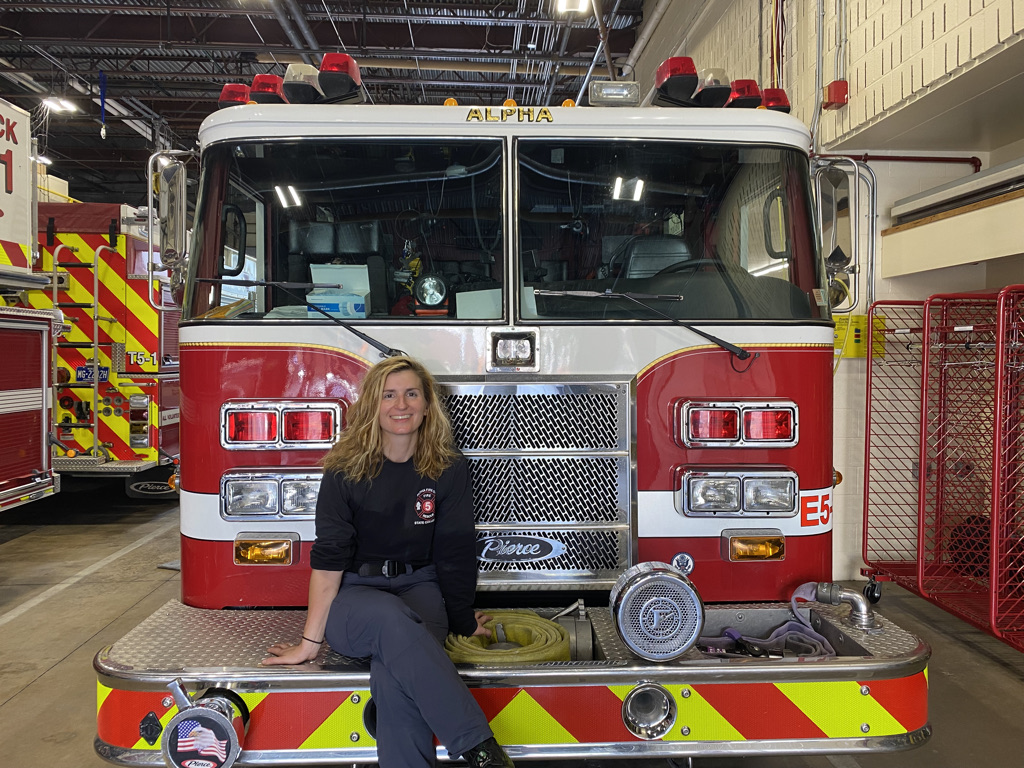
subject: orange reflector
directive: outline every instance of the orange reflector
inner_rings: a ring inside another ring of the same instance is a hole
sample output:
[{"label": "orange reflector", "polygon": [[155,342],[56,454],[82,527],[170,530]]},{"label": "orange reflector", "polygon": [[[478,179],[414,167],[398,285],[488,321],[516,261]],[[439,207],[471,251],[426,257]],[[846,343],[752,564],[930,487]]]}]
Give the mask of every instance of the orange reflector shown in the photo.
[{"label": "orange reflector", "polygon": [[568,98],[562,101],[561,107],[575,107],[576,103],[574,99]]},{"label": "orange reflector", "polygon": [[505,107],[518,107],[517,102],[513,99],[509,98],[509,99],[504,100],[503,105]]},{"label": "orange reflector", "polygon": [[234,542],[234,563],[240,565],[259,564],[282,565],[290,565],[292,561],[292,541],[288,539],[279,540],[271,539],[239,539]]},{"label": "orange reflector", "polygon": [[843,480],[843,476],[841,472],[835,469],[833,471],[833,485],[837,486],[841,484]]},{"label": "orange reflector", "polygon": [[178,475],[175,473],[169,477],[167,482],[169,487],[173,490],[178,491]]},{"label": "orange reflector", "polygon": [[79,453],[80,452],[75,449],[68,449],[66,452],[66,457],[71,458],[75,458]]},{"label": "orange reflector", "polygon": [[785,555],[785,538],[781,535],[737,535],[729,536],[728,557],[729,561],[744,561],[783,560]]},{"label": "orange reflector", "polygon": [[458,106],[458,100],[453,97],[447,97],[443,103],[444,106]]}]

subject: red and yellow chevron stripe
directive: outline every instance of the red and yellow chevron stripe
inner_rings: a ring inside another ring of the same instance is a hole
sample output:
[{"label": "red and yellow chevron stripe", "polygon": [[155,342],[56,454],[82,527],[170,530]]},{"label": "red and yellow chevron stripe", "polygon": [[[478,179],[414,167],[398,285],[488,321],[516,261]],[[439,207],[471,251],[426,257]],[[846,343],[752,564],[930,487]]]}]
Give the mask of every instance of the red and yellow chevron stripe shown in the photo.
[{"label": "red and yellow chevron stripe", "polygon": [[[753,742],[768,740],[819,740],[895,736],[911,733],[927,726],[927,674],[927,670],[906,677],[885,680],[772,683],[716,683],[692,685],[665,685],[675,700],[678,716],[661,742],[727,742],[757,749]],[[641,742],[622,724],[622,702],[634,685],[477,688],[472,689],[500,744],[548,746]],[[251,713],[245,748],[258,751],[365,748],[376,744],[363,725],[363,711],[370,697],[366,690],[241,693]],[[165,725],[175,712],[166,693],[113,690],[99,683],[98,732],[100,740],[112,746],[139,750],[158,749],[139,737],[139,722],[152,710]]]},{"label": "red and yellow chevron stripe", "polygon": [[[123,345],[126,353],[125,372],[137,375],[157,373],[160,353],[160,317],[146,296],[150,280],[128,278],[128,260],[142,244],[127,236],[117,237],[117,252],[102,247],[108,245],[107,237],[100,234],[62,234],[57,235],[53,246],[42,246],[40,272],[52,272],[54,253],[58,252],[58,263],[94,264],[99,249],[97,309],[98,323],[99,365],[111,369],[109,381],[99,387],[99,441],[110,445],[109,452],[117,460],[158,460],[156,441],[151,439],[149,448],[131,447],[128,401],[131,395],[148,394],[155,405],[159,394],[156,382],[117,377],[112,358],[113,344]],[[93,304],[93,268],[58,269],[67,276],[67,288],[58,291],[57,304]],[[92,306],[60,307],[73,329],[60,342],[88,344],[93,342],[94,322]],[[68,370],[74,380],[76,368],[86,365],[92,348],[58,347],[57,365]],[[58,407],[53,415],[58,425],[66,415],[78,423],[74,404],[82,401],[92,403],[91,389],[61,389],[59,399],[71,398],[71,408]],[[61,431],[61,439],[64,444],[82,451],[92,448],[93,436],[90,428],[73,428]],[[52,309],[53,297],[49,289],[29,292],[30,306],[40,309]],[[149,416],[150,434],[156,436],[159,425],[158,408],[151,406]]]},{"label": "red and yellow chevron stripe", "polygon": [[30,264],[30,246],[27,244],[20,244],[16,242],[0,239],[0,266],[9,266],[27,270]]}]

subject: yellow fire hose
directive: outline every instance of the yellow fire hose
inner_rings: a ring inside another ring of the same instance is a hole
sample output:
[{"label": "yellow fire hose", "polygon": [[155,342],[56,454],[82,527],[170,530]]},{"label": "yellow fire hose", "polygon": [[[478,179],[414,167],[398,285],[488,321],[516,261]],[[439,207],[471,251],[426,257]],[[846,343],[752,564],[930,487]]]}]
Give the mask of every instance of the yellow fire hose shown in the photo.
[{"label": "yellow fire hose", "polygon": [[[532,611],[525,610],[487,611],[493,619],[484,625],[492,633],[491,637],[475,636],[469,637],[449,634],[445,643],[445,649],[454,663],[498,664],[535,663],[551,661],[570,661],[569,635],[565,629],[556,622],[541,617]],[[520,647],[491,648],[496,642],[497,633],[495,629],[498,624],[502,626],[506,640],[512,643],[517,643]]]}]

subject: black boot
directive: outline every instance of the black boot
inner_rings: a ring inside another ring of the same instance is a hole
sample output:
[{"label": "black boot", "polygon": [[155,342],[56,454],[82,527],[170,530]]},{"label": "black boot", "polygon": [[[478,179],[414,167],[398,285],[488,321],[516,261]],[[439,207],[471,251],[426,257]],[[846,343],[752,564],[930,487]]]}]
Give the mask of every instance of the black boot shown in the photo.
[{"label": "black boot", "polygon": [[514,764],[495,739],[491,737],[464,753],[462,757],[474,768],[514,768]]}]

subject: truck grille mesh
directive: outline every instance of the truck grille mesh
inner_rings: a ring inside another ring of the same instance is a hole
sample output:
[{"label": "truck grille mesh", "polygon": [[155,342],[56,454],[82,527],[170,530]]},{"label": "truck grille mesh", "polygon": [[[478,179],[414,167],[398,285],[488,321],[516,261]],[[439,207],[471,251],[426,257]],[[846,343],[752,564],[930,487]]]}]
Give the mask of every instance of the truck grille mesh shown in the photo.
[{"label": "truck grille mesh", "polygon": [[498,451],[533,450],[614,450],[620,447],[624,432],[618,407],[619,393],[514,394],[453,394],[445,399],[453,425],[456,442],[463,451],[481,450]]},{"label": "truck grille mesh", "polygon": [[[524,543],[527,554],[479,561],[481,588],[563,588],[577,583],[589,587],[609,587],[621,570],[629,564],[631,491],[628,386],[624,383],[563,383],[525,384],[446,384],[443,398],[451,419],[457,446],[466,454],[472,475],[479,548],[498,539],[509,542],[509,552]],[[546,556],[528,554],[530,550],[548,552]]]},{"label": "truck grille mesh", "polygon": [[554,457],[550,458],[475,458],[470,461],[477,522],[501,524],[543,521],[549,523],[610,522],[625,521],[626,509],[621,501],[627,489],[620,487],[623,481],[621,459]]}]

